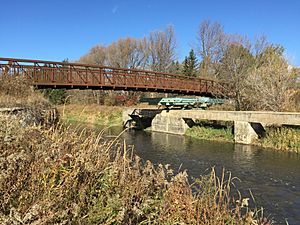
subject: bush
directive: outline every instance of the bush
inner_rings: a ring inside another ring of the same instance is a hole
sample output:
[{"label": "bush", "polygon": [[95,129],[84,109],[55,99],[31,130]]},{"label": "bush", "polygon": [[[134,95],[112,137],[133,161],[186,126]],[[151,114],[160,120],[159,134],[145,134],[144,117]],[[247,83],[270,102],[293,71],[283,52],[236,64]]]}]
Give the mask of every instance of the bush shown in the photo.
[{"label": "bush", "polygon": [[44,89],[46,90],[42,90],[43,95],[53,104],[58,105],[66,103],[67,97],[67,93],[65,89]]}]

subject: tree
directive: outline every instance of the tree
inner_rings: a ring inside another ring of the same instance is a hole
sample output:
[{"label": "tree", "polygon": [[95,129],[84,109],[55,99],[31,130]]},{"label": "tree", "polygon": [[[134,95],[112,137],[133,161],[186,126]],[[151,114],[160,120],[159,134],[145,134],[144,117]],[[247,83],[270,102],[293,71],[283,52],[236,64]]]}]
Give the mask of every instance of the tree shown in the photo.
[{"label": "tree", "polygon": [[219,62],[222,57],[223,53],[226,48],[227,37],[224,32],[222,26],[217,22],[213,23],[207,20],[205,20],[200,24],[197,36],[197,43],[196,45],[197,51],[202,60],[200,64],[200,71],[203,76],[215,76],[215,70],[214,65]]},{"label": "tree", "polygon": [[183,74],[187,76],[192,76],[196,77],[197,75],[197,70],[198,64],[196,56],[193,49],[191,49],[191,50],[188,57],[185,57],[185,59],[183,63]]},{"label": "tree", "polygon": [[182,67],[181,69],[182,65],[178,62],[178,60],[174,61],[173,61],[169,70],[170,73],[177,74],[181,74],[182,72]]},{"label": "tree", "polygon": [[142,40],[130,38],[126,38],[124,39],[120,39],[116,42],[113,43],[107,47],[108,65],[113,67],[126,68],[144,68],[146,64],[147,60],[147,55],[145,43],[145,40]]},{"label": "tree", "polygon": [[247,107],[245,100],[246,86],[246,80],[249,73],[254,64],[254,58],[251,53],[249,49],[245,48],[242,44],[230,44],[226,50],[223,57],[220,62],[220,71],[218,75],[220,80],[226,82],[230,85],[232,94],[235,101],[236,110],[241,110]]},{"label": "tree", "polygon": [[102,66],[106,64],[107,56],[106,52],[106,48],[104,46],[100,45],[96,45],[90,49],[88,53],[81,57],[80,56],[79,62],[90,64],[94,64]]},{"label": "tree", "polygon": [[268,45],[270,46],[264,48],[262,52],[256,56],[255,61],[255,67],[248,78],[248,82],[249,90],[251,90],[251,104],[255,110],[260,110],[283,111],[287,105],[285,105],[289,102],[292,92],[291,88],[295,82],[296,76],[295,70],[291,69],[287,61],[284,57],[284,48],[281,46]]},{"label": "tree", "polygon": [[67,96],[67,91],[64,89],[56,89],[46,88],[48,89],[44,89],[42,92],[45,97],[49,99],[50,102],[57,105],[64,104],[66,102]]},{"label": "tree", "polygon": [[170,72],[170,70],[172,63],[175,59],[175,55],[176,43],[175,37],[174,30],[172,26],[168,26],[165,30],[166,31],[155,31],[150,33],[147,43],[149,54],[148,63],[149,61],[149,69],[154,70],[152,71],[166,72]]}]

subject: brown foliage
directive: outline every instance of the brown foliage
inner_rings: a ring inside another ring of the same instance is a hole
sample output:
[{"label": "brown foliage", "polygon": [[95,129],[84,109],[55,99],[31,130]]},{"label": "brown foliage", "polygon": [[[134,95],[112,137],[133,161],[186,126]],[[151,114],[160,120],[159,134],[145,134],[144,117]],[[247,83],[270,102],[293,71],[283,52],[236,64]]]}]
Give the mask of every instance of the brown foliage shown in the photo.
[{"label": "brown foliage", "polygon": [[[28,127],[20,130],[17,123],[0,117],[0,151],[1,155],[0,166],[0,224],[7,224],[147,224],[256,224],[252,212],[244,205],[237,203],[230,198],[231,176],[226,178],[224,173],[221,179],[216,177],[213,171],[211,175],[202,177],[191,186],[188,181],[187,173],[183,172],[174,176],[172,170],[167,166],[160,165],[156,167],[150,162],[142,163],[139,157],[132,154],[125,145],[118,144],[115,139],[111,141],[102,138],[101,134],[80,132],[60,127],[56,127],[46,130],[36,127]],[[246,209],[246,214],[241,212],[242,207]]]},{"label": "brown foliage", "polygon": [[247,80],[247,84],[248,88],[246,94],[247,99],[251,109],[258,110],[280,111],[284,111],[290,103],[292,91],[295,75],[289,67],[288,63],[283,56],[283,49],[279,47],[273,46],[268,46],[263,52],[256,57],[256,67],[250,72]]},{"label": "brown foliage", "polygon": [[79,61],[85,63],[96,64],[104,66],[109,66],[121,68],[127,68],[150,69],[154,71],[167,72],[171,70],[172,63],[175,58],[176,44],[173,26],[169,26],[163,31],[155,31],[150,33],[149,37],[144,38],[140,39],[130,38],[122,38],[112,43],[106,47],[101,45],[94,46],[87,54],[81,57]]},{"label": "brown foliage", "polygon": [[42,94],[34,90],[30,83],[26,78],[19,76],[2,75],[0,78],[0,107],[30,107],[49,108],[50,104],[42,95]]}]

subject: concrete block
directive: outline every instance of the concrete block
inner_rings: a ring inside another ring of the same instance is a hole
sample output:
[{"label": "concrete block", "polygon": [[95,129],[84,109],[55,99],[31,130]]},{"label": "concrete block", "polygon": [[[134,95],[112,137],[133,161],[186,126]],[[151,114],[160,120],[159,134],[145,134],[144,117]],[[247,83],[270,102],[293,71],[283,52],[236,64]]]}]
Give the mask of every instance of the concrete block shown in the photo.
[{"label": "concrete block", "polygon": [[169,133],[182,135],[185,134],[186,131],[189,126],[186,123],[183,119],[170,114],[164,111],[160,114],[157,114],[152,121],[151,128],[152,126],[152,131],[164,132]]},{"label": "concrete block", "polygon": [[245,144],[249,144],[253,143],[257,138],[258,140],[258,136],[254,129],[252,127],[250,123],[242,121],[235,121],[234,124],[234,134],[235,142],[238,143]]}]

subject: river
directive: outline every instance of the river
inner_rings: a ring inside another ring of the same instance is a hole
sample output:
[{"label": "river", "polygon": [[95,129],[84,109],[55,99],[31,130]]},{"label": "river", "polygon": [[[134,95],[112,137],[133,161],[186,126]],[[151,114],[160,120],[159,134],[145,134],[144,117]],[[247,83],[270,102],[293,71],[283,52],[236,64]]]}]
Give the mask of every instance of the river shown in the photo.
[{"label": "river", "polygon": [[254,196],[257,206],[264,208],[264,215],[274,220],[276,224],[286,224],[286,220],[290,224],[300,224],[300,154],[280,152],[270,149],[265,149],[255,146],[200,140],[188,137],[163,133],[139,131],[130,130],[123,133],[121,138],[126,140],[127,145],[134,146],[134,151],[144,160],[150,160],[155,164],[170,164],[175,171],[181,170],[187,170],[190,176],[195,177],[209,173],[213,166],[219,173],[224,168],[232,173],[232,175],[239,178],[240,182],[236,180],[235,183],[243,195],[243,197],[251,197],[249,189]]}]

